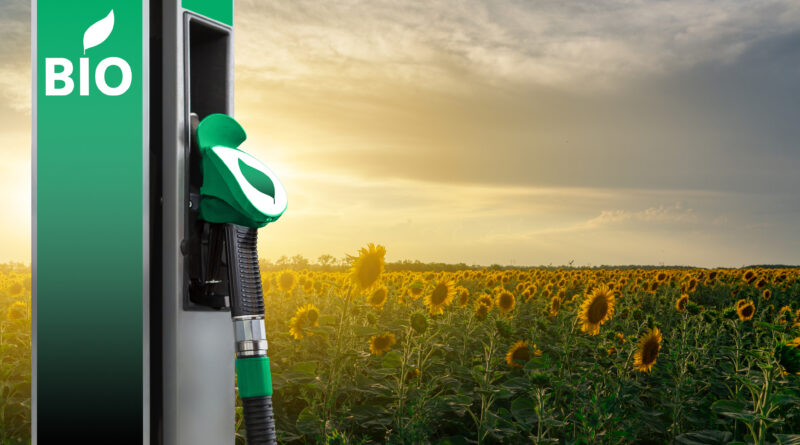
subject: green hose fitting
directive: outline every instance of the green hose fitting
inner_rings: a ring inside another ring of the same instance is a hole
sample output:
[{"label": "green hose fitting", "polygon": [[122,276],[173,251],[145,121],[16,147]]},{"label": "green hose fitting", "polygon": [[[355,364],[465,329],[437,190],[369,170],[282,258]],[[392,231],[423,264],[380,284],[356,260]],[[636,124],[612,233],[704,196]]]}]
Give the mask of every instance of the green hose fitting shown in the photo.
[{"label": "green hose fitting", "polygon": [[235,363],[237,377],[239,396],[244,398],[268,396],[272,396],[273,392],[272,385],[269,361],[269,357],[250,357],[246,358],[236,358]]}]

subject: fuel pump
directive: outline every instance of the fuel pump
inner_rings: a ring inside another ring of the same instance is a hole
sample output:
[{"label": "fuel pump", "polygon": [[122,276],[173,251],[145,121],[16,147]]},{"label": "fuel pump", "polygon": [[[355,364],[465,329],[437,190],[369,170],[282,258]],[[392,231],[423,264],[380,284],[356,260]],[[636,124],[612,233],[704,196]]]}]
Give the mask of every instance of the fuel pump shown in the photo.
[{"label": "fuel pump", "polygon": [[[197,123],[193,140],[200,152],[202,179],[198,211],[201,263],[200,279],[193,282],[189,292],[195,301],[221,306],[227,302],[217,294],[221,278],[227,278],[228,298],[233,326],[236,358],[235,363],[239,394],[242,400],[247,440],[250,445],[275,444],[276,440],[272,403],[272,388],[265,325],[265,313],[257,251],[257,229],[277,220],[285,211],[287,204],[286,192],[274,173],[257,159],[239,148],[246,138],[245,130],[230,116],[223,114],[212,114]],[[227,270],[227,277],[219,277],[223,264]]]}]

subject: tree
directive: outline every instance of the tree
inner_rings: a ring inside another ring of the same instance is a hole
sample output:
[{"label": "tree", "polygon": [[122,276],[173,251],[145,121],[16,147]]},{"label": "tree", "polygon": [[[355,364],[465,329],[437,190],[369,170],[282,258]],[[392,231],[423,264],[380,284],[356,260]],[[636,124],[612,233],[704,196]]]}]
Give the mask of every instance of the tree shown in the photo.
[{"label": "tree", "polygon": [[320,256],[319,257],[317,261],[320,266],[321,266],[323,270],[328,270],[334,265],[336,261],[335,257],[329,254],[324,254]]}]

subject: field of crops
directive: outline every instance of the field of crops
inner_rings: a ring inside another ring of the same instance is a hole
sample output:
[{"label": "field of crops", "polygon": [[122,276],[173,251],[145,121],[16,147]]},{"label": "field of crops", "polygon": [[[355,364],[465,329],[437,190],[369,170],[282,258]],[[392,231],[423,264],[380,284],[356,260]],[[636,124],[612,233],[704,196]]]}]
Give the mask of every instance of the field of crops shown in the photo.
[{"label": "field of crops", "polygon": [[31,373],[30,350],[31,338],[30,334],[31,316],[30,302],[31,290],[31,281],[30,268],[19,264],[0,264],[0,445],[28,443],[30,438],[30,391]]},{"label": "field of crops", "polygon": [[[384,270],[384,248],[370,245],[352,258],[351,265],[343,271],[262,269],[277,426],[281,443],[619,443],[665,444],[800,443],[800,270],[771,268],[734,269],[574,268],[392,272]],[[29,415],[30,274],[26,268],[5,265],[0,271],[1,355],[0,443],[28,437]],[[244,443],[240,412],[237,408],[237,441]]]}]

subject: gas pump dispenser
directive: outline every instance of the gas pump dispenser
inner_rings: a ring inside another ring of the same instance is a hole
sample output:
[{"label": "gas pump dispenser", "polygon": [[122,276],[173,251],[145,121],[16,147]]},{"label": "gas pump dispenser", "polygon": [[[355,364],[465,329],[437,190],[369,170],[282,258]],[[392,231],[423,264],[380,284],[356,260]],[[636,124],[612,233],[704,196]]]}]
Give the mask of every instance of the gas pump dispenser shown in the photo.
[{"label": "gas pump dispenser", "polygon": [[271,401],[272,391],[257,248],[257,229],[277,220],[286,208],[286,192],[272,171],[241,148],[247,134],[233,118],[234,0],[94,0],[90,1],[34,0],[32,6],[32,408],[32,443],[113,443],[117,445],[233,445],[235,441],[235,382],[243,402],[246,433],[250,445],[276,443]]},{"label": "gas pump dispenser", "polygon": [[238,148],[246,138],[245,130],[232,118],[223,114],[212,114],[198,124],[195,131],[195,139],[201,155],[203,181],[200,191],[199,218],[203,223],[205,251],[201,280],[197,281],[190,291],[201,301],[215,301],[213,287],[220,282],[219,265],[224,261],[227,265],[228,295],[233,326],[236,356],[236,370],[239,394],[243,402],[243,411],[248,445],[275,444],[276,440],[271,396],[272,390],[265,325],[265,312],[257,252],[257,229],[277,220],[285,211],[287,203],[286,192],[274,174],[257,159]]}]

